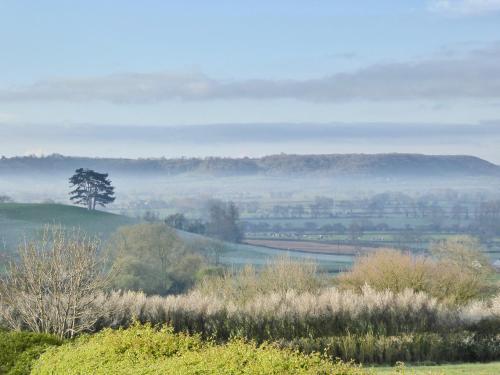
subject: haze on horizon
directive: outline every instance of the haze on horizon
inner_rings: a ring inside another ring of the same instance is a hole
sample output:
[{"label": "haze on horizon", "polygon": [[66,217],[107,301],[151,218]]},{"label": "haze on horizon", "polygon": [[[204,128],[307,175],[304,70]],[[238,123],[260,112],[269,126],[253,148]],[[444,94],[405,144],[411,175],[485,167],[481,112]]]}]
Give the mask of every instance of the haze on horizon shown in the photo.
[{"label": "haze on horizon", "polygon": [[498,145],[500,138],[500,0],[411,0],[403,2],[384,0],[371,4],[348,1],[255,1],[251,2],[203,1],[164,2],[149,0],[140,3],[92,0],[76,3],[52,0],[42,2],[5,0],[0,2],[0,42],[5,52],[0,60],[0,153],[6,156],[59,153],[67,155],[132,157],[227,156],[257,156],[281,153],[371,153],[402,152],[436,154],[470,154],[500,164]]},{"label": "haze on horizon", "polygon": [[143,126],[76,125],[70,126],[0,126],[0,139],[7,141],[2,146],[1,155],[6,156],[48,155],[54,153],[70,156],[140,158],[166,158],[221,156],[226,157],[257,157],[282,153],[292,154],[375,153],[413,153],[443,155],[459,154],[476,156],[500,165],[500,157],[497,146],[500,141],[500,127],[496,124],[465,125],[407,124],[403,126],[396,124],[221,124],[159,127]]}]

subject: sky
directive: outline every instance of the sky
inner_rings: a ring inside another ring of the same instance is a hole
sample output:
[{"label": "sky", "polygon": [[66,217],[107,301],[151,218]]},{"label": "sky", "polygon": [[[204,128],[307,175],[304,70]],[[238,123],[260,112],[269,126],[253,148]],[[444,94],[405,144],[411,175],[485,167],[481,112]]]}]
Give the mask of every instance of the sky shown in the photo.
[{"label": "sky", "polygon": [[[387,124],[385,143],[370,147],[370,136],[358,135],[359,142],[342,147],[342,152],[390,152],[406,150],[390,141],[391,133],[402,127],[423,123],[428,130],[434,125],[451,125],[447,139],[453,136],[453,126],[458,124],[481,128],[481,124],[500,124],[500,0],[352,1],[319,0],[231,1],[134,1],[120,0],[52,1],[0,0],[0,149],[6,155],[56,152],[137,157],[148,155],[147,143],[130,149],[126,139],[107,147],[99,141],[99,129],[116,126],[121,132],[142,127],[146,133],[157,127],[227,124],[252,126],[266,124],[350,124],[354,127],[370,124]],[[78,142],[56,135],[45,141],[33,136],[31,129],[56,129],[61,126],[70,130],[91,127],[96,147],[76,147]],[[275,141],[274,145],[259,148],[258,144],[243,149],[249,154],[315,151],[310,141],[294,140],[294,144]],[[500,157],[494,147],[483,147],[477,133],[476,149],[462,140],[443,150],[447,153],[472,153],[500,162]],[[151,156],[199,155],[201,149],[194,149],[194,142],[187,142],[185,148],[151,148]],[[409,137],[407,150],[413,152],[440,152],[439,148],[428,149],[422,140],[412,143]],[[241,154],[241,149],[233,151],[205,144],[203,154]],[[232,143],[244,143],[244,139],[232,139]],[[328,153],[329,143],[319,149]]]}]

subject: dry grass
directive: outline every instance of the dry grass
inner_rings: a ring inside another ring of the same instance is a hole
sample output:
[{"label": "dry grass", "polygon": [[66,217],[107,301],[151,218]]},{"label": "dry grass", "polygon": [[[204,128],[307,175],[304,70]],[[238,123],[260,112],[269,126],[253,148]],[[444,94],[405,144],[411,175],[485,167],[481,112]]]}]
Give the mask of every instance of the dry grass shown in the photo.
[{"label": "dry grass", "polygon": [[97,302],[107,307],[107,312],[97,324],[101,327],[127,326],[134,320],[158,324],[169,323],[178,331],[198,332],[207,337],[215,336],[224,340],[238,334],[258,341],[280,339],[291,339],[299,337],[319,337],[350,333],[372,333],[388,335],[419,332],[448,332],[474,328],[486,323],[499,325],[500,296],[488,302],[476,302],[461,308],[455,308],[440,303],[434,298],[423,293],[406,290],[400,293],[395,293],[388,291],[378,292],[366,285],[359,294],[352,291],[342,291],[332,287],[324,289],[318,293],[288,291],[284,293],[277,292],[259,295],[241,304],[231,299],[205,294],[197,290],[185,295],[163,297],[155,296],[148,297],[142,293],[130,292],[114,292],[108,295],[102,295],[101,300]]}]

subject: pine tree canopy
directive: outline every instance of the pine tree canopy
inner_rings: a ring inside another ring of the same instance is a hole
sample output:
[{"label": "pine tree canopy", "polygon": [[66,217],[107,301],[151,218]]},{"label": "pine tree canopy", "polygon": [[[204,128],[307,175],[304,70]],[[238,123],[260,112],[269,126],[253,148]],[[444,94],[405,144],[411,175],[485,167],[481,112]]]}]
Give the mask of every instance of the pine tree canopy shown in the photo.
[{"label": "pine tree canopy", "polygon": [[103,207],[107,204],[111,203],[115,200],[114,193],[114,187],[112,186],[107,173],[100,173],[90,169],[78,168],[75,173],[69,180],[71,185],[70,198],[74,203],[85,206],[90,210],[95,210],[97,204]]}]

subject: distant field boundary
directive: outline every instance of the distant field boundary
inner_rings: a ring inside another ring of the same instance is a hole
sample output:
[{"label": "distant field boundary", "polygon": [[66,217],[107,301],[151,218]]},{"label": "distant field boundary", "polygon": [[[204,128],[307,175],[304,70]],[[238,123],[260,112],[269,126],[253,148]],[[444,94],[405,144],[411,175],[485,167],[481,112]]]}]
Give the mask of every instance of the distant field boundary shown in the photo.
[{"label": "distant field boundary", "polygon": [[277,240],[255,239],[248,239],[243,241],[245,244],[273,249],[311,253],[337,255],[357,255],[373,251],[378,247],[359,246],[340,244],[335,244],[322,242],[310,241]]}]

